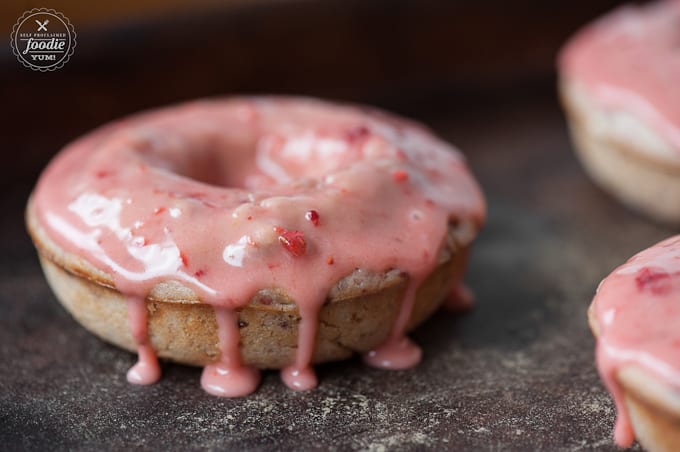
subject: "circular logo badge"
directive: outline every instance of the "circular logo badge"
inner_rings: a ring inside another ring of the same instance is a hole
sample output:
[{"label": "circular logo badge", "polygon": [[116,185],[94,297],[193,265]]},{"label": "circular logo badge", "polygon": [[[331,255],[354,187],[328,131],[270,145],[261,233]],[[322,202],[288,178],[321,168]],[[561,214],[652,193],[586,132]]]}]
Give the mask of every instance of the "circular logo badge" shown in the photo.
[{"label": "circular logo badge", "polygon": [[74,51],[76,44],[76,34],[73,27],[63,14],[52,9],[38,8],[25,12],[18,20],[14,26],[11,35],[11,49],[18,59],[25,67],[42,72],[51,71],[61,68],[67,62]]}]

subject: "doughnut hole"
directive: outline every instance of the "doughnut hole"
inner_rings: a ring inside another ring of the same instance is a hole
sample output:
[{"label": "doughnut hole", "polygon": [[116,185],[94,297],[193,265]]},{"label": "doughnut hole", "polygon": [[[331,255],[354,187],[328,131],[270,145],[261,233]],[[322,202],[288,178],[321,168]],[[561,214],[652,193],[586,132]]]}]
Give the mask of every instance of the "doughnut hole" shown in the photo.
[{"label": "doughnut hole", "polygon": [[225,130],[203,129],[188,131],[174,129],[166,130],[162,133],[152,129],[141,132],[142,137],[132,147],[145,165],[216,187],[239,188],[250,190],[264,189],[279,185],[293,184],[314,186],[328,175],[349,167],[365,157],[364,148],[372,150],[386,146],[386,142],[381,137],[374,135],[364,127],[357,133],[357,126],[345,126],[332,130],[296,129],[263,133],[251,128],[229,128]]},{"label": "doughnut hole", "polygon": [[256,141],[255,134],[234,130],[234,133],[219,133],[215,131],[204,134],[197,132],[189,134],[185,131],[179,131],[160,133],[148,133],[154,138],[145,140],[134,149],[142,162],[150,167],[166,171],[173,174],[216,187],[233,188],[248,188],[255,181],[257,185],[266,185],[274,183],[257,166],[255,155]]}]

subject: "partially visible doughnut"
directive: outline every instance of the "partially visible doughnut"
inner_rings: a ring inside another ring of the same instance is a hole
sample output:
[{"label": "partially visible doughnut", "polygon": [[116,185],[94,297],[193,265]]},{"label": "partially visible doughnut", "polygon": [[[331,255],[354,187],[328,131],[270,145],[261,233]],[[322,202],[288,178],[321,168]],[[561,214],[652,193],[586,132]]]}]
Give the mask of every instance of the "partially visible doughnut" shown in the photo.
[{"label": "partially visible doughnut", "polygon": [[680,91],[677,87],[680,79],[680,1],[666,0],[640,6],[623,6],[583,29],[572,38],[561,52],[559,60],[560,94],[567,116],[573,141],[579,157],[591,177],[603,188],[630,207],[658,221],[680,224]]},{"label": "partially visible doughnut", "polygon": [[647,449],[654,451],[674,451],[680,449],[680,236],[675,236],[639,253],[614,271],[602,281],[588,311],[589,324],[597,340],[597,358],[598,370],[616,403],[617,418],[614,436],[616,443],[623,448],[631,446],[635,438]]}]

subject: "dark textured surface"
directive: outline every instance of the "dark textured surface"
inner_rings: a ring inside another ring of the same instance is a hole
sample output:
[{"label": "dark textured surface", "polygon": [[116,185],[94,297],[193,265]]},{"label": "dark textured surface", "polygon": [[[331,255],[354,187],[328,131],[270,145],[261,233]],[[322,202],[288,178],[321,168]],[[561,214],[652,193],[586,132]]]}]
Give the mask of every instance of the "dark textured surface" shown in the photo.
[{"label": "dark textured surface", "polygon": [[[441,102],[442,94],[454,92],[458,101],[478,102],[478,96],[513,90],[517,83],[532,84],[553,74],[556,51],[576,28],[624,0],[569,0],[542,2],[531,0],[226,0],[213,12],[162,16],[151,20],[127,20],[94,26],[76,16],[71,17],[78,34],[77,51],[61,70],[45,74],[28,70],[19,64],[8,45],[0,45],[0,124],[9,126],[1,141],[7,149],[22,149],[12,157],[12,165],[0,165],[0,182],[13,177],[33,177],[41,165],[35,165],[67,141],[99,125],[138,110],[200,97],[240,93],[264,93],[310,95],[369,103],[400,110],[413,110],[415,104],[426,110]],[[0,23],[18,17],[26,8],[44,6],[27,0],[0,1]],[[79,10],[84,17],[113,2],[79,2],[75,0],[50,0],[50,6],[60,10],[59,4],[80,3]],[[141,1],[121,0],[120,5],[142,5]],[[71,7],[62,9],[70,17]]]},{"label": "dark textured surface", "polygon": [[551,94],[544,97],[497,101],[464,113],[439,105],[437,114],[418,116],[465,151],[489,198],[489,221],[474,250],[467,280],[478,296],[476,310],[462,316],[440,312],[413,335],[426,351],[422,365],[410,371],[392,372],[369,369],[356,360],[319,367],[320,385],[317,390],[299,394],[284,387],[275,373],[267,373],[258,392],[239,400],[222,400],[203,393],[199,385],[200,369],[165,364],[162,382],[148,388],[128,385],[124,375],[135,357],[97,340],[76,324],[54,299],[41,274],[33,248],[23,230],[22,211],[32,181],[13,185],[2,199],[0,301],[0,449],[158,449],[229,448],[241,450],[288,449],[370,449],[546,450],[615,449],[610,439],[614,415],[612,403],[600,383],[593,363],[593,341],[586,325],[585,311],[598,281],[630,255],[673,232],[647,222],[614,203],[587,180],[572,155],[562,118]]}]

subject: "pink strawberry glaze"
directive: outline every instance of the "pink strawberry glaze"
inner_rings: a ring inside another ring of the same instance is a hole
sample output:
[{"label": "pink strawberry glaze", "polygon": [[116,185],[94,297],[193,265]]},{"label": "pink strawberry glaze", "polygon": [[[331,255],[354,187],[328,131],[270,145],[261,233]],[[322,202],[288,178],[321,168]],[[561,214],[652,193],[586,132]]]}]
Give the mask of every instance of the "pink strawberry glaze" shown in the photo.
[{"label": "pink strawberry glaze", "polygon": [[311,367],[312,360],[318,326],[318,314],[320,307],[315,303],[308,303],[299,307],[301,319],[298,332],[299,336],[298,347],[295,362],[281,371],[281,377],[288,387],[295,390],[307,390],[316,387],[317,381],[315,373]]},{"label": "pink strawberry glaze", "polygon": [[[34,207],[47,233],[59,246],[113,275],[117,289],[131,300],[144,300],[151,289],[162,280],[176,280],[194,290],[202,301],[215,306],[222,358],[206,367],[202,379],[204,389],[216,395],[237,396],[253,392],[259,380],[257,372],[244,367],[239,356],[238,312],[261,288],[280,287],[296,301],[301,318],[296,360],[282,371],[282,378],[292,389],[306,390],[317,385],[312,363],[318,325],[317,316],[333,284],[359,267],[380,272],[396,267],[410,275],[407,293],[387,344],[377,350],[395,349],[391,363],[378,366],[402,368],[417,363],[421,351],[403,336],[418,285],[433,269],[450,220],[483,223],[485,212],[484,200],[460,153],[415,123],[374,110],[330,104],[310,99],[276,98],[241,98],[199,101],[131,117],[101,128],[66,147],[45,170],[34,193]],[[137,302],[130,302],[130,324],[139,345],[140,362],[149,362],[147,322]]]},{"label": "pink strawberry glaze", "polygon": [[247,395],[255,391],[260,381],[259,370],[243,365],[239,349],[240,335],[238,323],[238,315],[235,310],[216,306],[215,313],[218,324],[218,332],[221,356],[219,361],[205,366],[201,379],[201,383],[204,390],[213,395],[228,397],[237,397]]},{"label": "pink strawberry glaze", "polygon": [[391,333],[387,340],[377,348],[366,353],[363,358],[365,363],[375,367],[390,369],[404,369],[412,367],[416,365],[420,362],[422,356],[422,352],[420,348],[408,338],[404,336],[405,330],[415,302],[417,289],[422,282],[422,278],[418,280],[412,280],[406,289],[402,303],[402,308],[399,312]]},{"label": "pink strawberry glaze", "polygon": [[624,110],[632,113],[644,121],[661,134],[672,146],[680,151],[680,91],[677,87],[680,76],[680,0],[666,0],[640,6],[623,6],[581,30],[564,48],[559,57],[559,68],[562,76],[568,80],[580,83],[607,108]]},{"label": "pink strawberry glaze", "polygon": [[127,378],[130,383],[145,385],[155,383],[160,378],[161,372],[159,364],[155,353],[149,341],[147,323],[147,311],[146,302],[143,297],[135,296],[130,296],[127,301],[128,305],[128,311],[129,323],[132,335],[138,347],[138,362],[127,372]]},{"label": "pink strawberry glaze", "polygon": [[599,331],[596,352],[598,370],[616,403],[617,415],[614,437],[617,444],[623,447],[629,447],[634,441],[634,434],[617,375],[622,367],[632,365],[647,371],[673,387],[680,389],[680,236],[675,236],[641,252],[619,267],[600,284],[593,303],[594,312]]},{"label": "pink strawberry glaze", "polygon": [[459,283],[454,285],[454,286],[449,297],[444,300],[444,307],[452,312],[465,311],[471,309],[474,304],[474,293],[466,286],[462,283]]}]

